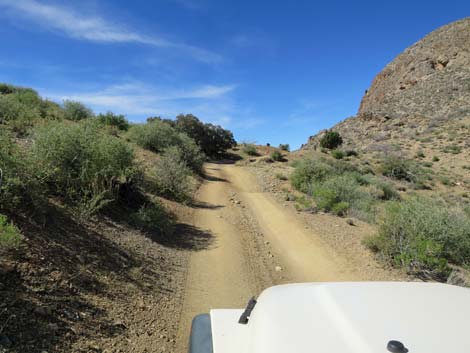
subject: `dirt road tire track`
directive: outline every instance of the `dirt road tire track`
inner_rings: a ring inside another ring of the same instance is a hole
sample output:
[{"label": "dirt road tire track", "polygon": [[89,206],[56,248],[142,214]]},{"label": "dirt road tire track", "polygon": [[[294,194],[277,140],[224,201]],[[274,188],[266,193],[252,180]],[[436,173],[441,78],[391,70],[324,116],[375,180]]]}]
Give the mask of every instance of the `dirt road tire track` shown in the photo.
[{"label": "dirt road tire track", "polygon": [[178,336],[177,352],[181,353],[186,352],[191,320],[198,313],[208,312],[212,308],[242,308],[250,296],[257,295],[265,288],[279,283],[311,281],[339,281],[359,279],[334,253],[292,213],[284,208],[267,193],[263,193],[258,185],[254,176],[245,168],[229,164],[208,163],[206,167],[207,179],[201,187],[196,199],[199,206],[194,212],[192,225],[210,234],[212,238],[208,247],[191,253]]}]

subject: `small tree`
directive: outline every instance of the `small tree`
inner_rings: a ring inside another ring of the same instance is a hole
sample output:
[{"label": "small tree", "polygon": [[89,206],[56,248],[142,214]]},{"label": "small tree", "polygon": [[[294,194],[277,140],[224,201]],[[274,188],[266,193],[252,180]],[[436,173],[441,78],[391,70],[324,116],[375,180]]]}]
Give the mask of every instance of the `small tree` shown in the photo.
[{"label": "small tree", "polygon": [[275,161],[283,161],[284,159],[283,154],[278,150],[276,150],[271,153],[271,159]]},{"label": "small tree", "polygon": [[333,149],[337,148],[339,146],[343,143],[343,140],[341,136],[338,132],[332,131],[327,131],[321,139],[320,141],[320,145],[322,148]]},{"label": "small tree", "polygon": [[113,112],[108,111],[108,112],[104,114],[100,113],[97,117],[98,121],[102,124],[106,126],[115,126],[117,129],[127,131],[129,128],[129,123],[125,117],[124,115],[120,115],[112,113]]},{"label": "small tree", "polygon": [[175,126],[177,130],[185,133],[189,136],[194,139],[204,153],[209,156],[213,156],[223,152],[226,150],[236,146],[236,142],[231,131],[224,129],[220,126],[201,122],[198,118],[191,114],[184,115],[182,114],[176,117],[176,122]]},{"label": "small tree", "polygon": [[66,119],[74,121],[78,121],[90,118],[92,118],[94,115],[91,109],[90,109],[80,102],[76,101],[66,100],[63,105]]}]

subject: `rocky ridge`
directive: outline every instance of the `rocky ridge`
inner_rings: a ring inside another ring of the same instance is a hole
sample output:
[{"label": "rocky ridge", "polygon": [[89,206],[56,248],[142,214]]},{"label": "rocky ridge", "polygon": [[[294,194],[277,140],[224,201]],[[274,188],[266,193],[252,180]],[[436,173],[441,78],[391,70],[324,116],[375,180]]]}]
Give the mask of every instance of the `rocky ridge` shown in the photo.
[{"label": "rocky ridge", "polygon": [[[432,32],[422,39],[408,48],[384,68],[374,79],[371,86],[362,99],[357,116],[349,118],[336,125],[331,129],[341,133],[345,142],[345,147],[368,151],[384,151],[384,141],[391,140],[399,141],[414,139],[420,135],[437,134],[441,131],[453,130],[459,124],[467,127],[462,130],[465,148],[469,148],[467,120],[470,116],[470,18],[465,18],[442,27]],[[324,131],[308,139],[310,140],[301,148],[305,150],[316,148]]]}]

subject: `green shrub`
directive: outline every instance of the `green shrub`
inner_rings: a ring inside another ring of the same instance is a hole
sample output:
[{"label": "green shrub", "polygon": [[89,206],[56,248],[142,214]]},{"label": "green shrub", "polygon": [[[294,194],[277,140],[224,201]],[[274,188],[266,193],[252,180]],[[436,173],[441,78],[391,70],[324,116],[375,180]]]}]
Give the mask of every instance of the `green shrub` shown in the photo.
[{"label": "green shrub", "polygon": [[25,103],[29,101],[26,99],[22,102],[19,92],[14,94],[0,95],[0,124],[7,124],[12,130],[20,135],[24,135],[33,124],[35,120],[41,117],[40,107]]},{"label": "green shrub", "polygon": [[253,144],[247,144],[243,147],[242,151],[246,154],[250,156],[257,156],[259,155],[256,148]]},{"label": "green shrub", "polygon": [[343,143],[343,140],[341,136],[338,132],[332,131],[327,131],[324,135],[320,140],[320,145],[322,148],[333,149],[337,148],[339,146]]},{"label": "green shrub", "polygon": [[333,206],[331,209],[333,213],[339,216],[345,216],[350,206],[348,202],[341,201],[333,205]]},{"label": "green shrub", "polygon": [[65,100],[63,106],[64,110],[65,118],[72,121],[79,121],[95,117],[93,113],[90,109],[80,102],[68,100]]},{"label": "green shrub", "polygon": [[290,151],[290,148],[289,144],[280,144],[279,147],[280,150],[287,151],[287,152]]},{"label": "green shrub", "polygon": [[177,145],[179,139],[178,132],[171,126],[159,120],[155,120],[146,124],[141,124],[132,126],[129,131],[128,136],[129,139],[141,147],[158,153],[171,146]]},{"label": "green shrub", "polygon": [[180,156],[187,166],[197,172],[201,172],[205,157],[200,148],[194,140],[184,133],[179,132],[169,124],[159,119],[151,120],[146,124],[136,125],[131,127],[127,136],[132,141],[143,148],[156,152],[163,152],[164,150],[173,146],[177,146],[180,150]]},{"label": "green shrub", "polygon": [[343,151],[339,150],[333,150],[331,153],[332,156],[336,159],[343,159],[345,157],[345,153]]},{"label": "green shrub", "polygon": [[226,151],[226,150],[236,146],[236,142],[231,131],[224,129],[220,126],[201,122],[198,118],[191,114],[184,115],[182,114],[177,116],[175,122],[171,122],[177,130],[186,134],[190,137],[195,140],[200,147],[203,153],[209,156],[215,156]]},{"label": "green shrub", "polygon": [[40,108],[42,116],[46,119],[49,120],[61,121],[61,120],[65,119],[65,113],[63,108],[58,104],[54,102],[47,100],[43,100]]},{"label": "green shrub", "polygon": [[145,124],[133,125],[129,130],[128,137],[131,140],[141,147],[154,152],[162,152],[167,148],[171,146],[177,146],[180,140],[180,134],[172,127],[168,124],[160,120],[155,120]]},{"label": "green shrub", "polygon": [[324,186],[320,184],[313,187],[312,195],[318,208],[325,211],[331,211],[335,204],[341,202],[339,197],[335,190],[328,187],[324,187]]},{"label": "green shrub", "polygon": [[285,176],[285,175],[281,173],[277,173],[276,176],[277,179],[285,181],[286,180],[288,180],[287,176]]},{"label": "green shrub", "polygon": [[460,146],[456,145],[452,145],[444,147],[442,151],[445,153],[457,154],[461,153],[462,148]]},{"label": "green shrub", "polygon": [[452,183],[449,177],[447,176],[440,176],[439,179],[442,184],[448,186],[450,186]]},{"label": "green shrub", "polygon": [[98,115],[97,118],[100,123],[105,126],[111,126],[115,127],[120,130],[125,131],[129,130],[129,123],[125,117],[124,115],[118,115],[111,112],[107,112],[107,113]]},{"label": "green shrub", "polygon": [[15,249],[21,246],[23,242],[24,238],[17,227],[13,223],[9,223],[5,215],[0,214],[0,249]]},{"label": "green shrub", "polygon": [[378,182],[377,184],[376,182],[377,187],[381,189],[382,193],[381,199],[386,200],[400,200],[400,196],[398,192],[394,187],[392,184],[385,182]]},{"label": "green shrub", "polygon": [[347,157],[352,156],[358,156],[358,153],[354,150],[346,150],[345,152]]},{"label": "green shrub", "polygon": [[172,219],[167,212],[164,207],[160,202],[155,201],[155,202],[150,203],[143,206],[135,213],[130,216],[134,224],[140,228],[147,231],[157,232],[158,234],[167,236],[173,234],[174,228],[174,223]]},{"label": "green shrub", "polygon": [[417,158],[425,158],[425,155],[423,151],[418,151],[416,155]]},{"label": "green shrub", "polygon": [[421,198],[413,198],[402,202],[391,202],[387,206],[380,222],[378,234],[374,237],[368,240],[368,245],[374,250],[378,252],[393,265],[406,267],[409,271],[435,278],[444,278],[448,273],[448,262],[458,265],[470,265],[470,219],[461,211],[455,210],[436,200]]},{"label": "green shrub", "polygon": [[382,174],[389,177],[400,180],[401,179],[409,181],[414,181],[414,176],[412,172],[412,167],[411,162],[399,156],[387,156],[382,163]]},{"label": "green shrub", "polygon": [[157,193],[162,196],[179,201],[189,201],[192,190],[189,178],[191,172],[183,158],[181,149],[175,146],[165,149],[165,151],[157,162],[152,175],[155,185]]},{"label": "green shrub", "polygon": [[388,177],[399,180],[404,180],[409,182],[414,183],[417,188],[426,188],[426,180],[432,179],[430,175],[433,172],[429,170],[423,170],[419,165],[412,161],[404,158],[400,156],[393,155],[389,155],[382,161],[381,168],[382,174]]},{"label": "green shrub", "polygon": [[[337,213],[346,214],[347,209],[351,215],[363,220],[370,221],[374,221],[375,211],[375,206],[380,196],[370,192],[366,187],[361,186],[355,173],[347,173],[343,174],[331,176],[322,182],[313,183],[311,187],[311,193],[319,209],[330,211]],[[341,205],[334,207],[341,202]]]},{"label": "green shrub", "polygon": [[315,182],[322,181],[328,176],[334,173],[334,168],[322,160],[318,159],[310,158],[306,158],[299,161],[297,166],[291,176],[290,180],[293,187],[300,191],[305,192],[309,192],[312,182],[317,181]]},{"label": "green shrub", "polygon": [[435,156],[433,156],[432,161],[434,162],[438,162],[440,160],[439,157]]},{"label": "green shrub", "polygon": [[465,205],[464,203],[463,210],[466,215],[466,216],[470,218],[470,203],[466,203]]},{"label": "green shrub", "polygon": [[64,118],[64,110],[57,104],[50,101],[41,99],[37,92],[28,88],[23,88],[5,84],[2,84],[3,93],[0,94],[0,124],[7,125],[9,129],[21,136],[26,134],[35,123],[41,119],[56,120],[60,120]]},{"label": "green shrub", "polygon": [[33,211],[40,211],[43,205],[44,186],[37,174],[34,163],[28,160],[28,156],[24,150],[14,143],[12,135],[4,129],[0,129],[0,210],[7,212],[13,212],[19,209]]},{"label": "green shrub", "polygon": [[92,121],[85,121],[81,123],[52,123],[38,129],[36,133],[32,153],[39,177],[46,182],[51,192],[63,198],[68,202],[74,205],[90,205],[94,213],[117,196],[117,187],[123,183],[131,183],[136,175],[136,169],[134,165],[134,153],[127,143],[115,137],[108,135],[101,130],[99,125]]},{"label": "green shrub", "polygon": [[284,159],[283,155],[280,151],[276,150],[274,150],[271,154],[270,156],[272,160],[277,161],[283,161]]},{"label": "green shrub", "polygon": [[[315,201],[319,209],[342,214],[346,213],[345,207],[348,206],[348,212],[353,216],[369,222],[374,221],[378,201],[401,199],[393,185],[380,178],[370,174],[362,175],[352,163],[342,160],[336,160],[321,158],[305,158],[296,163],[296,167],[290,178],[292,186],[298,190],[311,195]],[[334,206],[342,201],[343,203],[335,211]]]},{"label": "green shrub", "polygon": [[400,196],[398,192],[392,184],[384,180],[371,174],[357,176],[357,180],[361,185],[374,187],[377,191],[375,195],[377,199],[386,200],[399,200]]},{"label": "green shrub", "polygon": [[295,207],[297,211],[303,211],[312,210],[313,208],[313,204],[312,200],[304,195],[299,196],[295,197],[295,202],[294,207]]},{"label": "green shrub", "polygon": [[181,156],[182,160],[186,163],[189,168],[198,173],[202,173],[202,168],[206,157],[205,156],[201,149],[192,138],[183,133],[178,133],[178,139],[177,146],[181,152]]}]

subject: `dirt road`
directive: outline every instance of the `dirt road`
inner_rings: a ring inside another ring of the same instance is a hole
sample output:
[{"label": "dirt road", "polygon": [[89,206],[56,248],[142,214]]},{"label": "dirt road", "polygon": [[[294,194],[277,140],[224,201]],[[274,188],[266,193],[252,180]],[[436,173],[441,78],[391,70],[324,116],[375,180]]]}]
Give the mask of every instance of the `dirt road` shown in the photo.
[{"label": "dirt road", "polygon": [[270,194],[262,192],[257,184],[254,176],[246,169],[230,164],[212,164],[206,164],[206,181],[199,190],[197,198],[198,205],[193,218],[194,226],[210,234],[212,238],[209,246],[191,254],[180,325],[178,352],[185,352],[192,317],[199,313],[208,312],[210,308],[242,308],[251,296],[258,295],[262,289],[275,284],[287,282],[360,280],[339,257],[290,210],[285,208],[273,199]]}]

